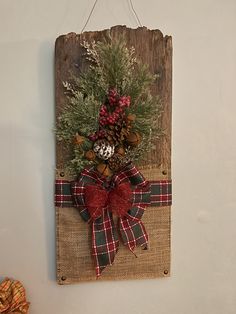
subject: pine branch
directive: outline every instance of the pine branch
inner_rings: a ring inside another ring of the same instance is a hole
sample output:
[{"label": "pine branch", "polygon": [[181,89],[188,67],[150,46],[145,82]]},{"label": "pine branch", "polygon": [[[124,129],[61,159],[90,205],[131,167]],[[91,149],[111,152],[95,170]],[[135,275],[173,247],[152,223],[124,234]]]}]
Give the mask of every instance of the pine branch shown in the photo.
[{"label": "pine branch", "polygon": [[56,133],[58,140],[70,141],[73,140],[73,136],[77,133],[83,136],[88,137],[91,133],[95,132],[98,126],[98,115],[100,107],[100,103],[95,100],[93,96],[87,96],[85,99],[81,92],[75,91],[72,88],[73,96],[67,98],[68,102],[62,114],[58,119]]},{"label": "pine branch", "polygon": [[[150,73],[147,66],[136,60],[134,48],[127,48],[126,44],[124,40],[112,40],[111,37],[108,41],[93,43],[84,42],[85,56],[88,62],[88,68],[78,77],[72,76],[70,83],[65,81],[64,85],[67,98],[67,103],[63,112],[57,121],[56,134],[59,141],[64,141],[73,152],[72,158],[68,163],[67,168],[70,172],[75,173],[80,171],[86,166],[95,163],[84,158],[84,152],[93,148],[93,144],[88,137],[99,129],[98,121],[100,108],[103,104],[107,102],[108,92],[111,89],[115,89],[120,96],[130,96],[131,100],[131,106],[125,110],[126,115],[130,113],[135,114],[136,118],[133,123],[132,130],[137,132],[142,136],[142,141],[137,147],[127,148],[127,157],[134,161],[139,161],[145,158],[146,154],[153,149],[152,138],[161,136],[163,133],[159,125],[160,117],[162,113],[162,108],[160,99],[153,97],[150,92],[150,87],[156,77]],[[84,141],[79,145],[74,145],[74,138],[77,133],[84,137]]]}]

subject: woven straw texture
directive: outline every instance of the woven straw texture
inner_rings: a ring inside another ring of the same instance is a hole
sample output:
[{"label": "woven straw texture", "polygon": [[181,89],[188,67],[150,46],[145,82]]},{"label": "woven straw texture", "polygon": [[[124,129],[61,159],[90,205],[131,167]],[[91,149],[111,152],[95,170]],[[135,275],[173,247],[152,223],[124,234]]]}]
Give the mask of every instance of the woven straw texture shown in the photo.
[{"label": "woven straw texture", "polygon": [[[150,180],[161,180],[171,179],[171,97],[172,75],[172,46],[171,37],[165,36],[158,30],[149,30],[144,27],[133,30],[120,25],[107,30],[96,32],[87,32],[80,35],[73,33],[61,36],[56,40],[55,55],[56,95],[56,116],[60,113],[65,103],[65,97],[62,82],[67,80],[70,71],[75,71],[75,63],[83,70],[82,50],[80,45],[83,41],[100,40],[110,34],[116,38],[123,35],[129,45],[135,47],[136,53],[141,60],[149,65],[151,72],[157,74],[157,83],[153,88],[152,93],[160,96],[164,107],[164,111],[161,120],[162,127],[165,131],[165,136],[156,141],[156,148],[155,153],[147,157],[145,164],[139,167],[146,178]],[[137,258],[121,243],[114,265],[106,267],[99,280],[114,280],[152,278],[170,276],[170,222],[171,212],[169,207],[148,207],[142,220],[149,235],[149,250],[142,251],[140,248],[136,249]],[[96,280],[94,265],[90,250],[91,244],[91,231],[88,224],[83,222],[76,208],[62,208],[56,207],[57,257],[57,280],[59,284],[69,284],[87,281]],[[60,179],[72,179],[64,172],[64,165],[67,154],[63,146],[57,143],[56,149],[57,171],[56,177]]]}]

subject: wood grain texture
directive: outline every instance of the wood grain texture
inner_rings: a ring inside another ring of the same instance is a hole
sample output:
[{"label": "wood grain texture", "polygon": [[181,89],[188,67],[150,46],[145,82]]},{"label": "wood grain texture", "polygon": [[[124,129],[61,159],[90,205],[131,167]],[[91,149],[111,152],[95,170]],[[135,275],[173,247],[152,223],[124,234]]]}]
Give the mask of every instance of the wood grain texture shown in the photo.
[{"label": "wood grain texture", "polygon": [[[110,36],[117,38],[123,35],[129,47],[135,47],[137,58],[148,65],[151,73],[157,74],[157,79],[152,88],[153,95],[159,95],[163,105],[163,112],[160,123],[165,132],[165,136],[155,140],[156,150],[148,156],[144,164],[140,166],[144,175],[149,179],[154,180],[171,178],[171,108],[172,86],[172,40],[170,36],[163,36],[159,30],[149,30],[144,27],[136,29],[130,29],[123,26],[116,26],[108,30],[80,34],[70,33],[56,38],[55,53],[56,116],[59,115],[65,104],[65,96],[62,81],[67,81],[71,72],[78,76],[86,67],[82,51],[81,43],[85,41],[101,40]],[[170,207],[152,208],[147,209],[143,219],[150,236],[150,249],[146,251],[137,250],[137,259],[125,248],[121,245],[113,267],[107,267],[100,280],[108,280],[163,277],[170,275]],[[90,253],[90,233],[89,226],[82,221],[77,210],[73,208],[56,208],[57,220],[57,278],[59,284],[68,284],[88,280],[95,280],[94,266]],[[63,172],[63,179],[69,179],[64,170],[66,158],[70,157],[62,144],[57,142],[56,146],[57,170],[57,178]]]}]

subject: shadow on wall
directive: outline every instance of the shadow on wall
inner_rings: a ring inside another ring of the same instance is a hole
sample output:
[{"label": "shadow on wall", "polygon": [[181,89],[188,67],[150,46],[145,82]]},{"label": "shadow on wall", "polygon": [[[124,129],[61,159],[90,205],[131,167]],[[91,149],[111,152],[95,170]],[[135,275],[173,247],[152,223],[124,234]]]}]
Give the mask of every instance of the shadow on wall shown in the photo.
[{"label": "shadow on wall", "polygon": [[41,128],[43,134],[42,138],[41,153],[41,167],[42,177],[41,175],[42,183],[42,190],[44,209],[44,219],[46,248],[48,280],[56,281],[56,262],[55,221],[54,196],[55,150],[55,143],[53,130],[55,121],[55,117],[54,76],[54,40],[50,41],[46,41],[41,44],[39,49],[38,64],[38,72],[39,110],[35,123],[39,123],[39,127]]}]

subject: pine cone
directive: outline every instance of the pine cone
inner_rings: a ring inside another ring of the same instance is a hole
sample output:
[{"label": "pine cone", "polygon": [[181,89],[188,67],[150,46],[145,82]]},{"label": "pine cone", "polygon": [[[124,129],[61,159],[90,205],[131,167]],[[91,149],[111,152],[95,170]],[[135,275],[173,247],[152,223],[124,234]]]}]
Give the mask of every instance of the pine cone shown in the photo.
[{"label": "pine cone", "polygon": [[121,169],[123,167],[128,163],[128,159],[126,157],[119,155],[121,154],[115,153],[108,161],[109,168],[113,171],[117,171]]},{"label": "pine cone", "polygon": [[115,126],[111,125],[107,131],[106,139],[112,144],[116,146],[120,145],[126,138],[129,133],[129,129],[130,129],[127,125],[126,121],[122,120],[118,120]]}]

